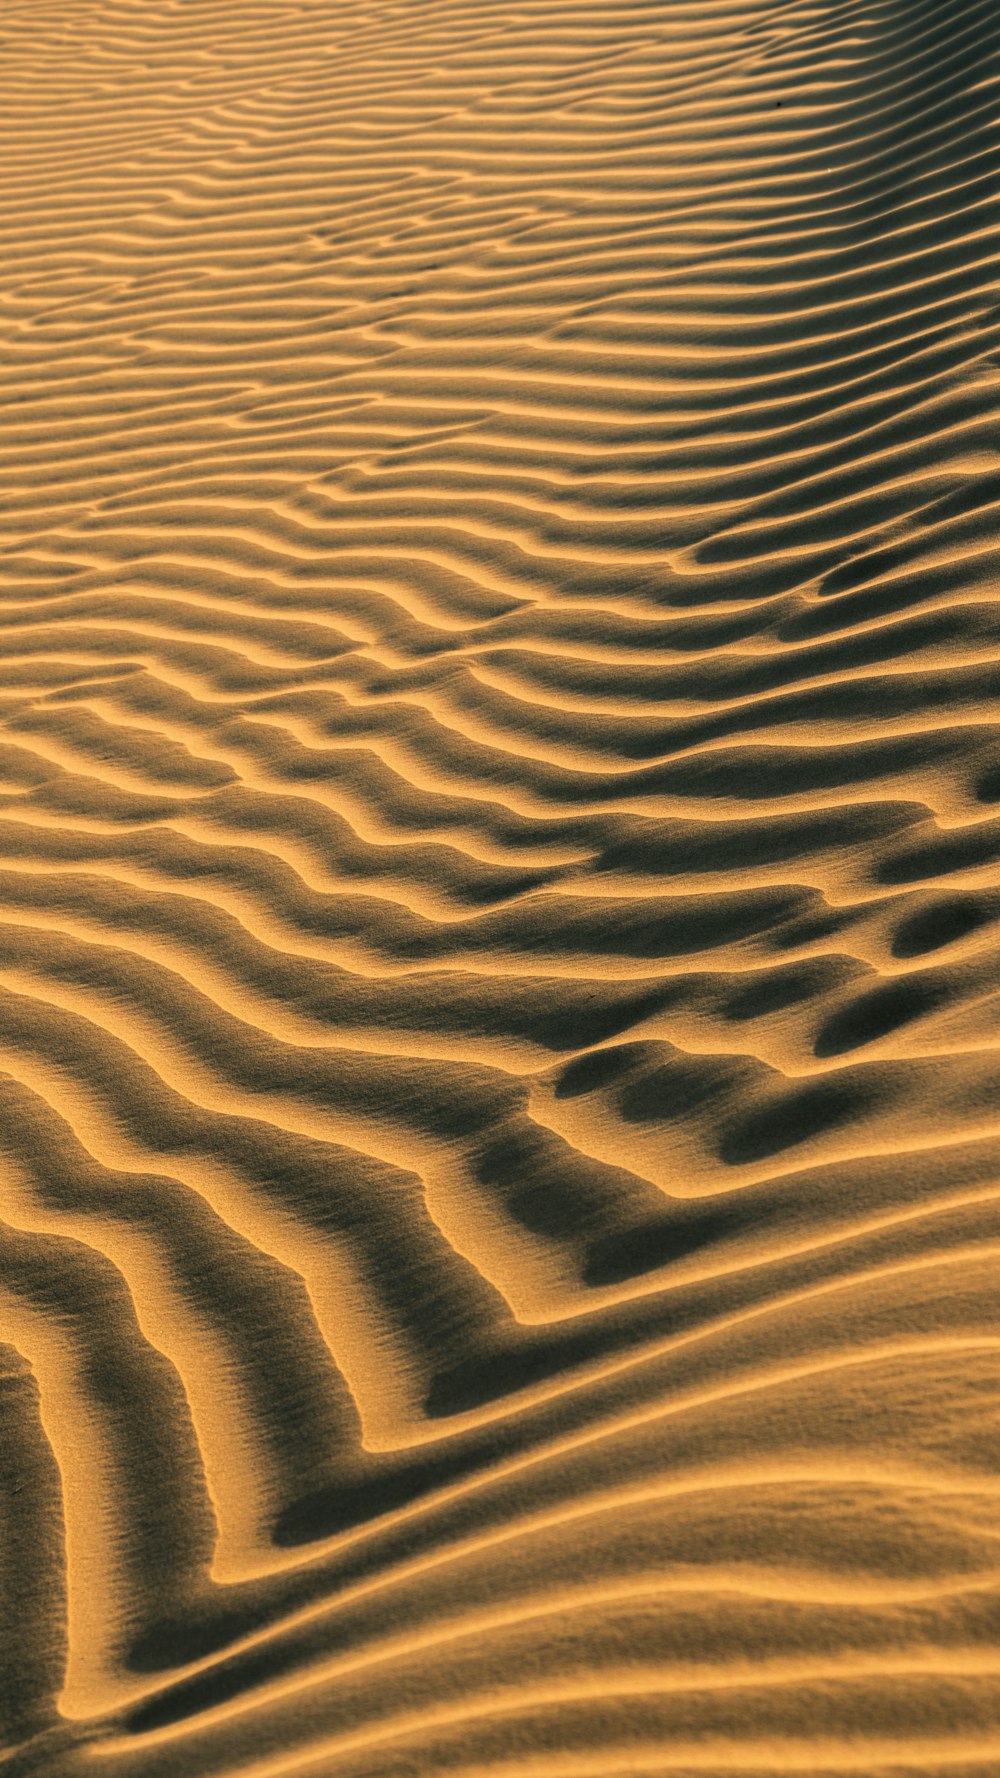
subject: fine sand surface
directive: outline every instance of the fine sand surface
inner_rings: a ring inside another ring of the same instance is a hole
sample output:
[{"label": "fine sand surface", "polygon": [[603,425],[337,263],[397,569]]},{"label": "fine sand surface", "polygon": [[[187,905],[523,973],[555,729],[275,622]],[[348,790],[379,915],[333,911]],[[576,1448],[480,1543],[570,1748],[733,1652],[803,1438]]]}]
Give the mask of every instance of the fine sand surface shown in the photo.
[{"label": "fine sand surface", "polygon": [[997,0],[0,0],[0,1770],[5,1778],[995,1778],[1000,1771],[1000,105]]}]

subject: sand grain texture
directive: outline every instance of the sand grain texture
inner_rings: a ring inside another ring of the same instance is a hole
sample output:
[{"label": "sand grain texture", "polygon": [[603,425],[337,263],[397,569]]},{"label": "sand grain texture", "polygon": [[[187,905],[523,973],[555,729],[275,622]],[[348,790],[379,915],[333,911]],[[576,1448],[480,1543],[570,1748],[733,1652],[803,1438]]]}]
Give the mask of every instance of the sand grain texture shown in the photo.
[{"label": "sand grain texture", "polygon": [[599,0],[0,0],[0,1769],[6,1778],[925,1778],[988,1778],[1000,1770],[1000,1024],[1000,208],[999,15],[994,0]]}]

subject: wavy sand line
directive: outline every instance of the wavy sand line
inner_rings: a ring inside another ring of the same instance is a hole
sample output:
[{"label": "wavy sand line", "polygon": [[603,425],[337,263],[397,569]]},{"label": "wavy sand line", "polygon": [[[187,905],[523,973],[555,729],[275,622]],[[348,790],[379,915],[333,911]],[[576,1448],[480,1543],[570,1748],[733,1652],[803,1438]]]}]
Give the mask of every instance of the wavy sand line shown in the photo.
[{"label": "wavy sand line", "polygon": [[3,1521],[0,1762],[12,1778],[227,1778],[254,1773],[373,1778],[886,1773],[988,1778],[1000,1756],[996,1645],[997,976],[1000,627],[997,623],[996,18],[987,0],[683,5],[439,0],[46,4],[2,10],[0,521],[0,1505]]}]

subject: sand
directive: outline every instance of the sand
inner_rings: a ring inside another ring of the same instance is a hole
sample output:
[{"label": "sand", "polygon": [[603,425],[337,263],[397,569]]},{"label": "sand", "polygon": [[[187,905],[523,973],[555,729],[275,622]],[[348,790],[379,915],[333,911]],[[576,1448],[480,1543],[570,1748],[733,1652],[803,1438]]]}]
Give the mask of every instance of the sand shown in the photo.
[{"label": "sand", "polygon": [[924,1778],[1000,1773],[1000,1026],[1000,383],[996,0],[81,0],[0,0],[0,1765],[5,1778]]}]

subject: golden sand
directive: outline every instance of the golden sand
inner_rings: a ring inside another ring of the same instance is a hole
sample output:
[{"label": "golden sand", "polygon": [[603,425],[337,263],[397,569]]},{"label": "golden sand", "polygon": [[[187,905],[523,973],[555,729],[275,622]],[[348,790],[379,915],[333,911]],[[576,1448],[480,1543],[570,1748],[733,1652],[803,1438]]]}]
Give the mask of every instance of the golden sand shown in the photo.
[{"label": "golden sand", "polygon": [[0,1770],[5,1778],[988,1778],[1000,1774],[1000,603],[1000,149],[997,0],[246,0],[0,0]]}]

